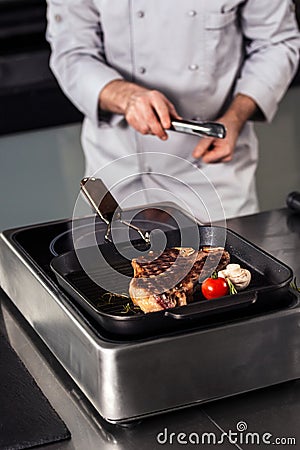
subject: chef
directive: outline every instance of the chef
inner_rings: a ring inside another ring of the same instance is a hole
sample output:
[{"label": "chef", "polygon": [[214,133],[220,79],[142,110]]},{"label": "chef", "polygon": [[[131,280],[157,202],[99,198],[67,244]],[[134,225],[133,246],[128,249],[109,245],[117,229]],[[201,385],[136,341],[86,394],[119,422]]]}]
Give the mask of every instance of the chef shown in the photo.
[{"label": "chef", "polygon": [[[184,207],[204,222],[257,212],[258,206],[255,185],[255,175],[258,159],[258,145],[253,126],[253,119],[271,121],[283,96],[297,69],[300,39],[292,0],[110,0],[109,0],[48,0],[48,23],[47,36],[52,48],[50,65],[64,92],[85,116],[82,131],[82,143],[86,164],[86,175],[102,178],[121,203],[130,204],[154,203],[163,199]],[[220,139],[186,135],[170,130],[171,119],[180,118],[201,121],[209,120],[223,123],[227,131],[226,139]]]}]

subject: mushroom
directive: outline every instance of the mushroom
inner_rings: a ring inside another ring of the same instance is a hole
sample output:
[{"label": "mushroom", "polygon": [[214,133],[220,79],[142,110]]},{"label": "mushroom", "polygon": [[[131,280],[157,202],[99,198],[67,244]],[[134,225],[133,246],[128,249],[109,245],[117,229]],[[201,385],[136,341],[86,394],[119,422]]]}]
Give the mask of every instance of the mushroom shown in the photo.
[{"label": "mushroom", "polygon": [[233,284],[238,291],[245,289],[249,284],[251,280],[251,274],[249,270],[242,268],[241,268],[239,264],[228,264],[226,268],[225,269],[218,272],[218,277],[228,278]]}]

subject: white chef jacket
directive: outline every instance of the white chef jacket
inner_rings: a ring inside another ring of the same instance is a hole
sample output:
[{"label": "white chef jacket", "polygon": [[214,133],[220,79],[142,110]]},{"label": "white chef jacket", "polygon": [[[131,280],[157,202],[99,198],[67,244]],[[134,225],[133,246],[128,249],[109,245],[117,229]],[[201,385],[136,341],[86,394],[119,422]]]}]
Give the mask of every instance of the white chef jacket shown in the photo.
[{"label": "white chef jacket", "polygon": [[162,92],[173,102],[179,114],[186,119],[214,120],[224,113],[234,94],[241,93],[254,98],[265,120],[270,121],[297,68],[300,41],[292,0],[48,0],[48,23],[47,36],[52,48],[50,65],[65,93],[85,116],[82,132],[82,143],[86,160],[86,175],[99,176],[122,202],[154,202],[162,199],[185,205],[202,221],[253,213],[258,207],[255,186],[255,174],[258,158],[257,142],[251,121],[245,125],[238,140],[232,161],[224,163],[205,164],[200,161],[195,166],[191,152],[200,138],[169,131],[169,140],[161,142],[157,137],[136,133],[120,115],[99,112],[98,101],[100,92],[106,84],[115,79],[123,78]]}]

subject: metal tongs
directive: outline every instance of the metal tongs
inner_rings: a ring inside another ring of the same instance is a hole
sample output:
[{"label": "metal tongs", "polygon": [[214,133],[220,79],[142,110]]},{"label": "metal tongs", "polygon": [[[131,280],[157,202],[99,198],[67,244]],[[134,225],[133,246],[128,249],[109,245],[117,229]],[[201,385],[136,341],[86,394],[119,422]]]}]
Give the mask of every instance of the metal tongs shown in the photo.
[{"label": "metal tongs", "polygon": [[171,123],[171,130],[183,133],[201,136],[208,137],[212,137],[217,138],[224,139],[226,135],[226,129],[224,125],[220,123],[214,122],[210,122],[206,121],[202,122],[187,120],[180,120],[174,119]]},{"label": "metal tongs", "polygon": [[113,219],[118,220],[123,224],[136,231],[148,246],[150,243],[150,235],[147,231],[143,232],[140,228],[128,222],[122,218],[122,211],[115,199],[101,180],[93,177],[86,177],[81,180],[80,186],[82,192],[101,220],[107,225],[105,236],[105,240],[112,243],[111,234],[111,224]]}]

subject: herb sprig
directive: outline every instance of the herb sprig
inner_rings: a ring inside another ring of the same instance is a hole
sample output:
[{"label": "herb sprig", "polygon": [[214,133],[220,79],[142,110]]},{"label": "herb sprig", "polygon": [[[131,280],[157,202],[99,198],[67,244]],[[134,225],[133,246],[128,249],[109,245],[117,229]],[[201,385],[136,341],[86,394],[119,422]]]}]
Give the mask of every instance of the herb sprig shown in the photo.
[{"label": "herb sprig", "polygon": [[297,284],[296,276],[293,281],[290,283],[290,287],[298,292],[300,292],[300,288]]},{"label": "herb sprig", "polygon": [[232,282],[229,278],[226,278],[226,279],[229,289],[230,296],[231,295],[237,294],[237,290],[233,283]]}]

